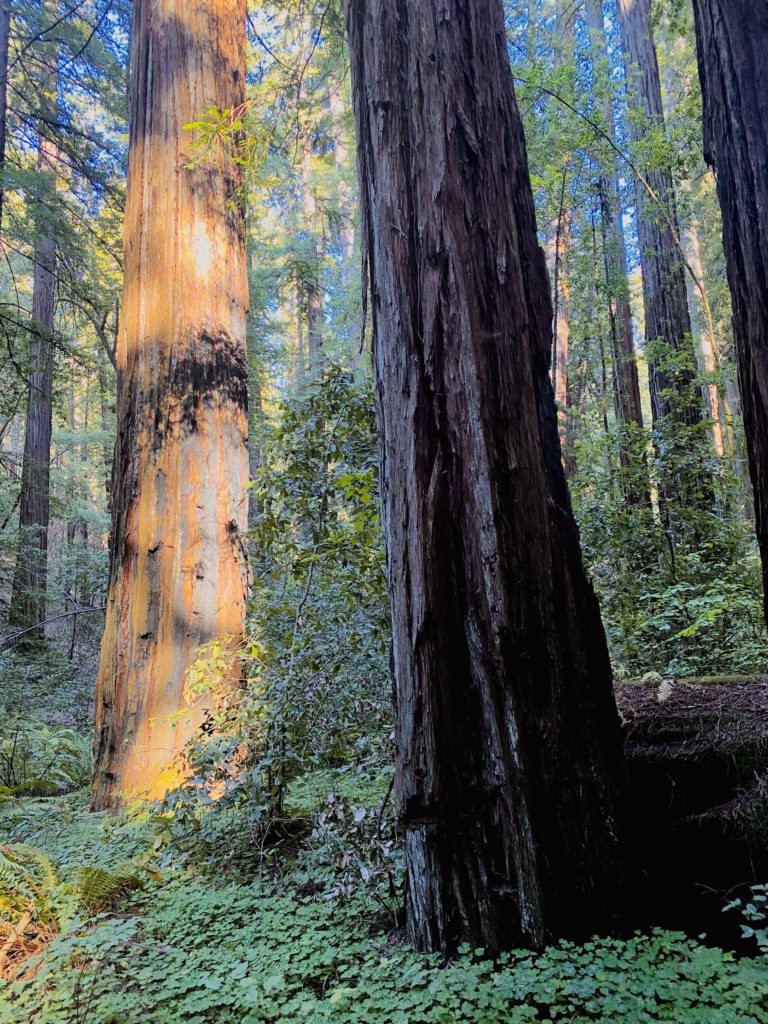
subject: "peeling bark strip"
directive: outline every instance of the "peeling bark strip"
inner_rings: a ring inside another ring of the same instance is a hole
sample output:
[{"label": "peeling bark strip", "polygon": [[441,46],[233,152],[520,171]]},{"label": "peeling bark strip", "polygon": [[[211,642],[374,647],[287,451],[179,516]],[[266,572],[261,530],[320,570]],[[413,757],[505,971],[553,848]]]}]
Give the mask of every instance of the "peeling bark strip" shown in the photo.
[{"label": "peeling bark strip", "polygon": [[212,108],[236,109],[245,97],[245,0],[136,0],[131,55],[131,132],[125,236],[125,281],[118,350],[118,429],[113,486],[112,571],[97,693],[93,802],[96,807],[112,806],[128,795],[162,793],[174,775],[170,763],[202,718],[205,709],[199,704],[185,714],[184,675],[201,645],[218,638],[235,645],[243,633],[244,581],[237,550],[237,532],[246,527],[247,436],[247,381],[245,351],[247,291],[244,218],[235,194],[241,178],[236,164],[223,155],[217,168],[195,160],[194,136],[182,128]]},{"label": "peeling bark strip", "polygon": [[385,529],[393,613],[398,755],[397,791],[405,823],[410,937],[423,949],[452,949],[463,940],[492,951],[522,943],[536,947],[556,935],[585,936],[608,925],[619,877],[616,816],[620,745],[608,657],[596,599],[585,576],[560,457],[554,401],[548,373],[552,338],[551,307],[544,258],[538,245],[521,123],[513,92],[501,0],[346,0],[364,224],[370,270]]},{"label": "peeling bark strip", "polygon": [[768,74],[768,10],[764,0],[694,0],[699,72],[703,93],[705,158],[714,166],[723,220],[723,236],[733,308],[734,339],[751,476],[755,501],[756,525],[762,560],[764,589],[768,596],[768,104],[766,100],[766,78]]}]

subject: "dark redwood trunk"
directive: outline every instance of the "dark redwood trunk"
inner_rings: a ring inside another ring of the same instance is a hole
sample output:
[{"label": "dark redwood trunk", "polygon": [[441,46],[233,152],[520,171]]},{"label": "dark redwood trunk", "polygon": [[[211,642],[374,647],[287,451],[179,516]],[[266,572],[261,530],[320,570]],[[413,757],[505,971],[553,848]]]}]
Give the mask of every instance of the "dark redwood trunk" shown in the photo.
[{"label": "dark redwood trunk", "polygon": [[397,790],[405,824],[409,936],[422,949],[452,949],[463,940],[490,950],[522,944],[538,946],[557,935],[585,936],[610,925],[618,885],[617,786],[621,757],[609,662],[596,599],[584,573],[561,462],[549,369],[552,313],[543,254],[538,246],[522,128],[513,92],[501,0],[346,0],[366,246],[370,269],[385,528],[393,614],[398,756]]},{"label": "dark redwood trunk", "polygon": [[[645,330],[648,347],[650,387],[654,424],[671,415],[678,421],[691,425],[699,423],[702,417],[701,397],[693,386],[695,359],[691,335],[691,327],[672,176],[666,168],[644,169],[643,177],[654,193],[653,198],[642,181],[636,181],[637,218],[645,313]],[[626,63],[630,113],[630,134],[636,142],[643,138],[644,126],[638,123],[638,114],[650,125],[664,125],[658,62],[650,18],[650,0],[618,0],[618,11]],[[664,350],[672,350],[677,364],[672,372],[663,366]],[[656,352],[659,341],[663,343],[662,352]]]},{"label": "dark redwood trunk", "polygon": [[[34,250],[34,260],[28,406],[26,414],[19,521],[19,548],[15,567],[8,623],[20,629],[27,629],[44,621],[46,610],[46,587],[49,519],[50,515],[50,466],[52,423],[52,396],[54,361],[53,335],[54,327],[56,244],[49,212],[43,209],[37,225],[39,233]],[[55,174],[58,161],[58,150],[55,143],[41,136],[39,144],[38,171],[41,176]]]},{"label": "dark redwood trunk", "polygon": [[744,423],[755,502],[756,526],[762,556],[764,589],[768,596],[768,93],[768,8],[763,0],[694,0],[698,58],[704,105],[704,143],[706,160],[714,166],[723,218],[723,236],[733,308],[734,343],[739,373]]}]

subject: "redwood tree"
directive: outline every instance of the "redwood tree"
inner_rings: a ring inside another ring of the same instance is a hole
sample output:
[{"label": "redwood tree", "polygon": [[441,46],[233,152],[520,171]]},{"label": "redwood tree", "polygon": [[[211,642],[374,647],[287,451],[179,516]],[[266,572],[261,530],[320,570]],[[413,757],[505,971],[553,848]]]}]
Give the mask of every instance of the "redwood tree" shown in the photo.
[{"label": "redwood tree", "polygon": [[[617,421],[624,426],[643,428],[643,420],[631,314],[618,165],[615,150],[610,147],[601,160],[598,183],[604,243],[604,263],[609,311],[614,383],[614,402]],[[586,0],[586,22],[589,30],[594,80],[594,97],[601,116],[604,129],[611,142],[615,140],[615,128],[602,0]],[[629,462],[626,445],[622,445],[622,461]]]},{"label": "redwood tree", "polygon": [[763,0],[694,0],[699,72],[702,86],[704,113],[704,144],[706,160],[714,167],[723,220],[723,237],[733,309],[734,344],[739,375],[744,422],[755,503],[757,533],[762,556],[764,589],[768,596],[768,105],[766,101],[766,78],[768,74],[768,8]]},{"label": "redwood tree", "polygon": [[[169,763],[202,719],[205,702],[186,703],[184,675],[200,646],[216,641],[234,648],[243,632],[244,590],[238,534],[246,526],[248,463],[246,436],[247,381],[245,351],[247,296],[244,223],[238,166],[226,145],[215,155],[216,165],[194,148],[194,134],[183,127],[213,108],[239,116],[245,95],[245,0],[135,0],[131,56],[131,129],[125,233],[125,279],[118,348],[118,425],[112,499],[111,579],[97,690],[93,803],[102,808],[141,791],[159,795],[174,775]],[[236,683],[239,672],[235,659],[222,684]]]},{"label": "redwood tree", "polygon": [[[19,505],[19,546],[15,565],[8,622],[23,632],[45,621],[47,597],[48,536],[50,517],[50,478],[54,360],[55,298],[57,251],[53,201],[60,158],[58,143],[51,137],[52,125],[56,123],[58,78],[55,70],[58,50],[55,40],[46,46],[49,68],[41,83],[37,162],[39,192],[35,206],[35,243],[33,253],[33,280],[29,367],[29,386],[25,418],[21,489]],[[56,6],[46,2],[43,10],[52,24],[56,16]],[[29,634],[30,641],[40,638],[42,629]]]},{"label": "redwood tree", "polygon": [[[638,237],[642,273],[646,339],[648,343],[650,389],[654,424],[668,416],[689,425],[700,423],[702,416],[702,402],[692,385],[695,360],[673,181],[669,170],[662,165],[644,169],[643,180],[636,180]],[[650,15],[650,0],[619,0],[617,4],[626,65],[630,113],[630,133],[635,141],[642,141],[646,125],[664,128],[664,119],[658,62]],[[672,353],[676,365],[668,366],[667,353]]]},{"label": "redwood tree", "polygon": [[549,368],[552,339],[551,307],[544,257],[538,244],[523,135],[511,77],[501,0],[345,0],[351,56],[366,251],[370,275],[384,514],[394,629],[393,656],[397,701],[397,790],[405,826],[408,931],[421,949],[452,949],[463,940],[493,950],[518,944],[539,946],[556,935],[584,936],[609,925],[619,881],[617,815],[620,744],[607,650],[596,599],[585,574],[561,462]]}]

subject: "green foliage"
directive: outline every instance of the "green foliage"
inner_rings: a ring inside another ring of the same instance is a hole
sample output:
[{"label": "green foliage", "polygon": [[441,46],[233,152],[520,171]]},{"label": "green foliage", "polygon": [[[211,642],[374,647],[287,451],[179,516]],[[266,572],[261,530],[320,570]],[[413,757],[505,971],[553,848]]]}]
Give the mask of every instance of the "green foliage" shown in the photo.
[{"label": "green foliage", "polygon": [[57,795],[83,786],[90,779],[91,763],[91,738],[69,728],[37,724],[28,726],[19,724],[14,727],[0,729],[0,801],[23,795]]},{"label": "green foliage", "polygon": [[133,907],[133,917],[95,920],[55,939],[33,975],[8,987],[9,1020],[17,1024],[35,1019],[36,1024],[76,1024],[89,1020],[119,1024],[163,1024],[183,1020],[199,1024],[255,1024],[267,1021],[313,1024],[328,1020],[343,1024],[449,1024],[457,1022],[512,1024],[527,1021],[620,1024],[663,1021],[684,1024],[765,1024],[768,972],[765,965],[702,947],[678,934],[659,932],[626,940],[595,940],[580,948],[564,943],[536,956],[526,952],[509,953],[494,963],[467,948],[450,964],[413,952],[382,930],[364,897],[332,902],[260,883],[220,886],[183,879],[157,890],[150,905]]},{"label": "green foliage", "polygon": [[[160,811],[163,834],[178,848],[203,859],[232,858],[242,851],[252,855],[269,832],[273,851],[277,831],[289,839],[300,824],[286,806],[286,786],[307,769],[372,759],[380,771],[392,715],[388,663],[389,627],[380,521],[371,386],[334,366],[319,380],[282,407],[280,421],[266,442],[264,462],[254,488],[256,515],[250,535],[254,579],[249,607],[249,640],[242,657],[249,678],[245,689],[219,693],[216,710],[185,753],[190,779],[165,797]],[[222,674],[222,651],[213,645],[191,670],[186,684],[198,692],[214,686]]]},{"label": "green foliage", "polygon": [[739,912],[745,922],[741,924],[742,937],[755,943],[761,954],[768,957],[768,885],[761,884],[752,886],[749,899],[737,898],[729,902],[724,908],[724,912],[735,910]]}]

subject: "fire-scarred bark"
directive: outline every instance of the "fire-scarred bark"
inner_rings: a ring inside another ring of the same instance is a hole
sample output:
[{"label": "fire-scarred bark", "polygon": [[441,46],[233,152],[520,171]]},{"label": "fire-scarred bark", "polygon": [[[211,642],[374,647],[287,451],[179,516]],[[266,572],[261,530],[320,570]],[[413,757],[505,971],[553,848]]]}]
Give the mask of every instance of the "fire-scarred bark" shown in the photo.
[{"label": "fire-scarred bark", "polygon": [[[188,704],[184,694],[184,675],[200,646],[216,641],[234,648],[242,638],[245,594],[238,533],[246,526],[248,478],[246,336],[247,289],[244,224],[238,167],[224,147],[214,163],[194,148],[195,133],[184,129],[213,107],[238,113],[245,98],[245,0],[136,0],[131,55],[131,131],[125,235],[125,279],[118,347],[118,424],[112,500],[111,580],[97,691],[93,802],[96,807],[110,806],[133,794],[162,792],[174,774],[171,761],[203,717],[205,701]],[[235,659],[225,685],[238,682],[239,668]]]}]

